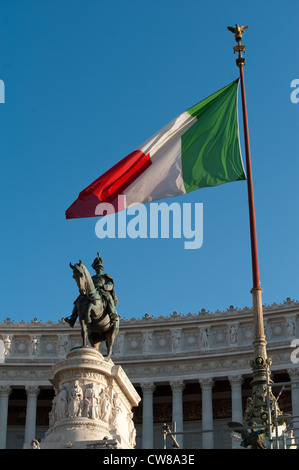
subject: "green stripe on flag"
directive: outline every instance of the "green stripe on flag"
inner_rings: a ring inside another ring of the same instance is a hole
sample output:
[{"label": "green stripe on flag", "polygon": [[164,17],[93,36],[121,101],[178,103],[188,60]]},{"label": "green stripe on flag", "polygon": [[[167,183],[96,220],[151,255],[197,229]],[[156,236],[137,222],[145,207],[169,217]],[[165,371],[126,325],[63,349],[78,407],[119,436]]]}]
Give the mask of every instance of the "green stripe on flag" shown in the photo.
[{"label": "green stripe on flag", "polygon": [[244,171],[240,149],[238,125],[237,106],[237,97],[239,78],[233,82],[186,111],[191,115],[198,119],[186,132],[181,138],[182,158],[182,166],[183,178],[186,192],[190,192],[197,189],[204,187],[216,186],[224,183],[246,179]]}]

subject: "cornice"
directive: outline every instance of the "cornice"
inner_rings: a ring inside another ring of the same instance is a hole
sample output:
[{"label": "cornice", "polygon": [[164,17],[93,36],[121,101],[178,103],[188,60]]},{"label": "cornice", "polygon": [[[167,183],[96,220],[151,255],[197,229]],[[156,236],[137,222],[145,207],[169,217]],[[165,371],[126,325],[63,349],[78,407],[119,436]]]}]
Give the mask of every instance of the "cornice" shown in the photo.
[{"label": "cornice", "polygon": [[[224,310],[218,310],[211,312],[204,309],[197,313],[191,313],[183,314],[175,311],[170,315],[150,316],[147,312],[144,316],[136,318],[134,317],[128,319],[120,317],[120,325],[125,328],[138,328],[141,326],[155,327],[159,324],[165,323],[171,327],[179,326],[180,323],[185,325],[194,321],[207,324],[213,323],[218,321],[243,320],[252,317],[253,311],[252,307],[235,308],[232,304],[230,307]],[[68,324],[61,320],[54,322],[50,320],[46,322],[34,318],[31,322],[23,322],[25,321],[16,322],[7,317],[6,319],[0,322],[0,329],[13,328],[21,328],[24,330],[28,329],[36,331],[40,329],[50,329],[61,330],[62,333],[71,331]],[[299,314],[299,301],[288,298],[283,303],[274,303],[270,305],[266,304],[263,305],[264,318],[279,313],[284,314],[288,313]]]}]

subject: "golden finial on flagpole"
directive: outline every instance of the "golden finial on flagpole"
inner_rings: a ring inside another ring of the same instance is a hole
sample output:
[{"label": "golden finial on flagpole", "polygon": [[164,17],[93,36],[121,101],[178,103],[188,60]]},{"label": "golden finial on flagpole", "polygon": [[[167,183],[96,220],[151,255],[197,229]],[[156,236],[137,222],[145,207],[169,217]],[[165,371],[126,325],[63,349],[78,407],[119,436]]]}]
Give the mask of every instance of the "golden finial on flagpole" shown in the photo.
[{"label": "golden finial on flagpole", "polygon": [[236,61],[237,66],[244,66],[245,64],[245,59],[242,55],[245,51],[245,45],[241,45],[243,34],[248,28],[248,26],[239,26],[237,23],[234,28],[229,26],[226,28],[230,31],[235,34],[235,39],[238,45],[237,46],[233,46],[234,52],[238,52],[238,57]]}]

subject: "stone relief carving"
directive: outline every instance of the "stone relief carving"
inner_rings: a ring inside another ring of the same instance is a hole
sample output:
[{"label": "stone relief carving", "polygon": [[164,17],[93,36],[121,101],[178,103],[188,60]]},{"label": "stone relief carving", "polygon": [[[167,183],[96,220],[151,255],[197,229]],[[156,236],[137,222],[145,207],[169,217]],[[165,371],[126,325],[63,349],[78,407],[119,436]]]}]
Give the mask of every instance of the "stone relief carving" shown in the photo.
[{"label": "stone relief carving", "polygon": [[270,329],[268,320],[265,320],[264,318],[264,331],[267,342],[270,342],[271,340],[271,327]]},{"label": "stone relief carving", "polygon": [[52,408],[49,415],[50,429],[58,421],[69,418],[84,418],[100,420],[112,425],[117,426],[119,422],[122,411],[121,403],[117,393],[114,393],[112,400],[106,388],[99,389],[96,384],[90,383],[82,387],[77,379],[68,392],[67,386],[60,386],[56,393],[52,403]]},{"label": "stone relief carving", "polygon": [[59,334],[58,337],[58,354],[64,356],[68,351],[69,340],[69,336],[65,334]]},{"label": "stone relief carving", "polygon": [[143,335],[142,348],[142,350],[144,354],[150,354],[152,351],[152,346],[153,348],[152,341],[152,332],[150,331],[145,331]]},{"label": "stone relief carving", "polygon": [[116,339],[114,346],[114,354],[117,355],[123,355],[124,353],[124,335],[120,333]]},{"label": "stone relief carving", "polygon": [[221,342],[222,343],[227,343],[228,335],[226,329],[220,329],[213,332],[214,344],[214,346],[217,347],[218,345],[222,346]]},{"label": "stone relief carving", "polygon": [[154,340],[153,353],[170,352],[171,350],[171,337],[169,331],[164,331],[166,332],[161,331],[155,332],[154,336],[155,342]]},{"label": "stone relief carving", "polygon": [[271,325],[271,331],[273,338],[275,337],[279,337],[282,333],[282,327],[281,323],[276,322]]},{"label": "stone relief carving", "polygon": [[252,341],[253,337],[253,327],[248,325],[249,326],[244,326],[242,327],[243,339],[244,340],[248,342]]},{"label": "stone relief carving", "polygon": [[136,350],[141,350],[143,341],[141,335],[128,335],[126,343],[126,348],[128,352],[136,352]]},{"label": "stone relief carving", "polygon": [[286,321],[286,331],[289,338],[294,338],[296,335],[296,318],[292,317],[289,317]]}]

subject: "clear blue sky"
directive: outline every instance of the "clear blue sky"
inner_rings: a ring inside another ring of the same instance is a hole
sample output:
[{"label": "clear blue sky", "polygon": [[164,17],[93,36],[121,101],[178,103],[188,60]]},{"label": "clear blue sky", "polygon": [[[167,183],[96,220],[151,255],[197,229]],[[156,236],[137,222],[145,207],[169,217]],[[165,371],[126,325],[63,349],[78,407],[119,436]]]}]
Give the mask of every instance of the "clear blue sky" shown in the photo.
[{"label": "clear blue sky", "polygon": [[[210,311],[225,310],[232,304],[239,309],[252,304],[250,291],[252,284],[248,210],[246,181],[199,190],[175,200],[179,202],[202,202],[204,209],[204,243],[199,250],[185,250],[182,240],[125,239],[99,240],[95,234],[96,219],[65,220],[65,211],[87,185],[183,111],[236,78],[238,73],[233,52],[234,37],[226,28],[236,23],[250,25],[244,36],[246,47],[245,77],[250,131],[261,282],[264,304],[279,303],[288,297],[299,299],[298,208],[299,141],[298,136],[299,104],[290,102],[291,80],[299,78],[298,57],[298,0],[250,2],[185,0],[116,0],[108,2],[92,0],[3,1],[0,7],[0,77],[5,83],[5,104],[0,104],[1,160],[1,273],[0,319],[56,321],[71,313],[73,302],[78,293],[69,265],[81,259],[89,268],[98,250],[102,255],[106,272],[114,276],[119,303],[118,312],[123,318],[169,315],[175,310],[183,314],[196,313],[203,308]],[[243,149],[243,134],[240,122],[241,144]]]}]

